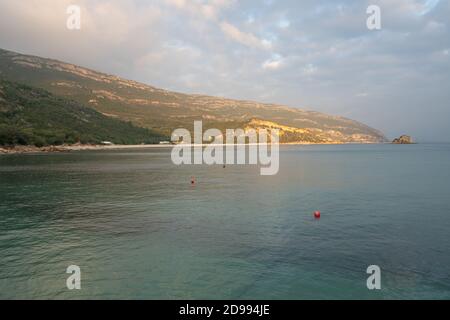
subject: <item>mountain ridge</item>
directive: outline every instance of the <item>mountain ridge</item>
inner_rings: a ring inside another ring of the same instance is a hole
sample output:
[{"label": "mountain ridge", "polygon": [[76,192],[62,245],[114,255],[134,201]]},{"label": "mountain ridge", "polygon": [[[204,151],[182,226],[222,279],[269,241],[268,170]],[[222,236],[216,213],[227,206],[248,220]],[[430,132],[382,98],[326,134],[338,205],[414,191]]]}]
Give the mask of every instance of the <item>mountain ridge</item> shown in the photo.
[{"label": "mountain ridge", "polygon": [[169,135],[175,129],[180,127],[192,129],[194,120],[203,120],[205,128],[244,128],[253,120],[268,121],[283,126],[310,131],[310,138],[288,135],[290,138],[281,142],[342,143],[368,143],[387,142],[386,137],[379,131],[357,121],[342,117],[275,104],[261,103],[248,100],[238,100],[199,94],[178,93],[100,72],[56,60],[21,54],[0,49],[0,77],[13,81],[27,84],[47,90],[53,94],[77,101],[107,116],[131,122],[138,126],[151,129],[163,135]]}]

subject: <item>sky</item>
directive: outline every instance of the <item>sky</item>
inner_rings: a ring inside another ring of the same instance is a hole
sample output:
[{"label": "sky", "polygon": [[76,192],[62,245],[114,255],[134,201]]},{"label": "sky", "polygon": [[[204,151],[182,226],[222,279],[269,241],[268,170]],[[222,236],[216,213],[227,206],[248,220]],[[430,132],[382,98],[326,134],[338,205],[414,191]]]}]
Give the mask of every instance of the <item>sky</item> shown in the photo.
[{"label": "sky", "polygon": [[[0,48],[57,59],[170,90],[281,104],[343,116],[361,121],[383,131],[390,139],[407,133],[420,142],[450,142],[450,0],[233,0],[0,0]],[[81,9],[81,30],[70,30],[65,26],[69,16],[66,11],[69,5],[78,5]],[[366,11],[369,5],[377,5],[381,10],[381,30],[369,30],[365,22],[369,16]]]}]

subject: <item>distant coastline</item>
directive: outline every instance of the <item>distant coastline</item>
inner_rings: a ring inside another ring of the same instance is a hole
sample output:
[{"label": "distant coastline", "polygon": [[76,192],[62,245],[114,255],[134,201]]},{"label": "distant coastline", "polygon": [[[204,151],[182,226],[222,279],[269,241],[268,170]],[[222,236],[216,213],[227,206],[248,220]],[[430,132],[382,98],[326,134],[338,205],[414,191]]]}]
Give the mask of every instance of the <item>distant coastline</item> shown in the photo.
[{"label": "distant coastline", "polygon": [[193,95],[170,91],[88,69],[67,63],[39,57],[26,55],[0,49],[0,98],[7,106],[2,108],[11,113],[14,117],[6,117],[7,112],[0,112],[0,145],[13,145],[17,144],[42,146],[80,143],[85,144],[97,144],[104,140],[117,144],[150,144],[168,140],[171,133],[177,128],[187,128],[192,129],[193,119],[205,121],[204,129],[216,128],[222,132],[227,129],[279,129],[281,142],[309,142],[313,144],[334,142],[343,143],[352,142],[359,143],[384,142],[388,140],[382,132],[363,123],[343,117],[281,105],[208,96],[199,94]]},{"label": "distant coastline", "polygon": [[[43,147],[29,146],[14,146],[12,147],[0,146],[0,155],[15,154],[49,153],[66,153],[80,151],[92,151],[115,150],[137,149],[158,148],[172,148],[176,145],[170,144],[150,144],[128,145],[104,145],[82,144],[78,144],[74,145],[69,145],[47,146]],[[287,146],[304,145],[340,145],[363,144],[385,144],[383,143],[353,143],[355,142],[347,143],[336,142],[322,143],[298,142],[292,143],[280,143],[279,145]]]}]

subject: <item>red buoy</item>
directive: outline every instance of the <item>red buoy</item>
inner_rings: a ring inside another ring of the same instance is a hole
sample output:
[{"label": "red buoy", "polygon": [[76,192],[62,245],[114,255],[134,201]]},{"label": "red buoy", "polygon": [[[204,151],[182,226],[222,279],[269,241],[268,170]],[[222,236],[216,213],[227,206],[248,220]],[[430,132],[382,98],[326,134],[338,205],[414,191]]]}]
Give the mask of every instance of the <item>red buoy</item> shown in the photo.
[{"label": "red buoy", "polygon": [[316,211],[314,212],[314,216],[316,219],[320,219],[321,217],[321,212],[320,211]]},{"label": "red buoy", "polygon": [[195,182],[195,177],[192,177],[191,180],[191,185],[195,185],[196,181]]}]

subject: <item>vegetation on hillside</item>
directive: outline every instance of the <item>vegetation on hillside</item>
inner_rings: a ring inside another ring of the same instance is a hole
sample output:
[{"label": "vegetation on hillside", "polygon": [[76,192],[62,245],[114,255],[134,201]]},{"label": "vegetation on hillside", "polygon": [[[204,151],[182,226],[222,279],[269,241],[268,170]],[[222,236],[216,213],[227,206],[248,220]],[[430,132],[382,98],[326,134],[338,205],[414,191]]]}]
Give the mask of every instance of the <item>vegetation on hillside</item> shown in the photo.
[{"label": "vegetation on hillside", "polygon": [[75,101],[57,97],[44,90],[0,79],[0,145],[6,146],[21,145],[29,145],[42,146],[80,143],[85,144],[96,144],[107,141],[117,144],[150,144],[169,139],[147,129],[136,127],[131,123],[108,117]]}]

